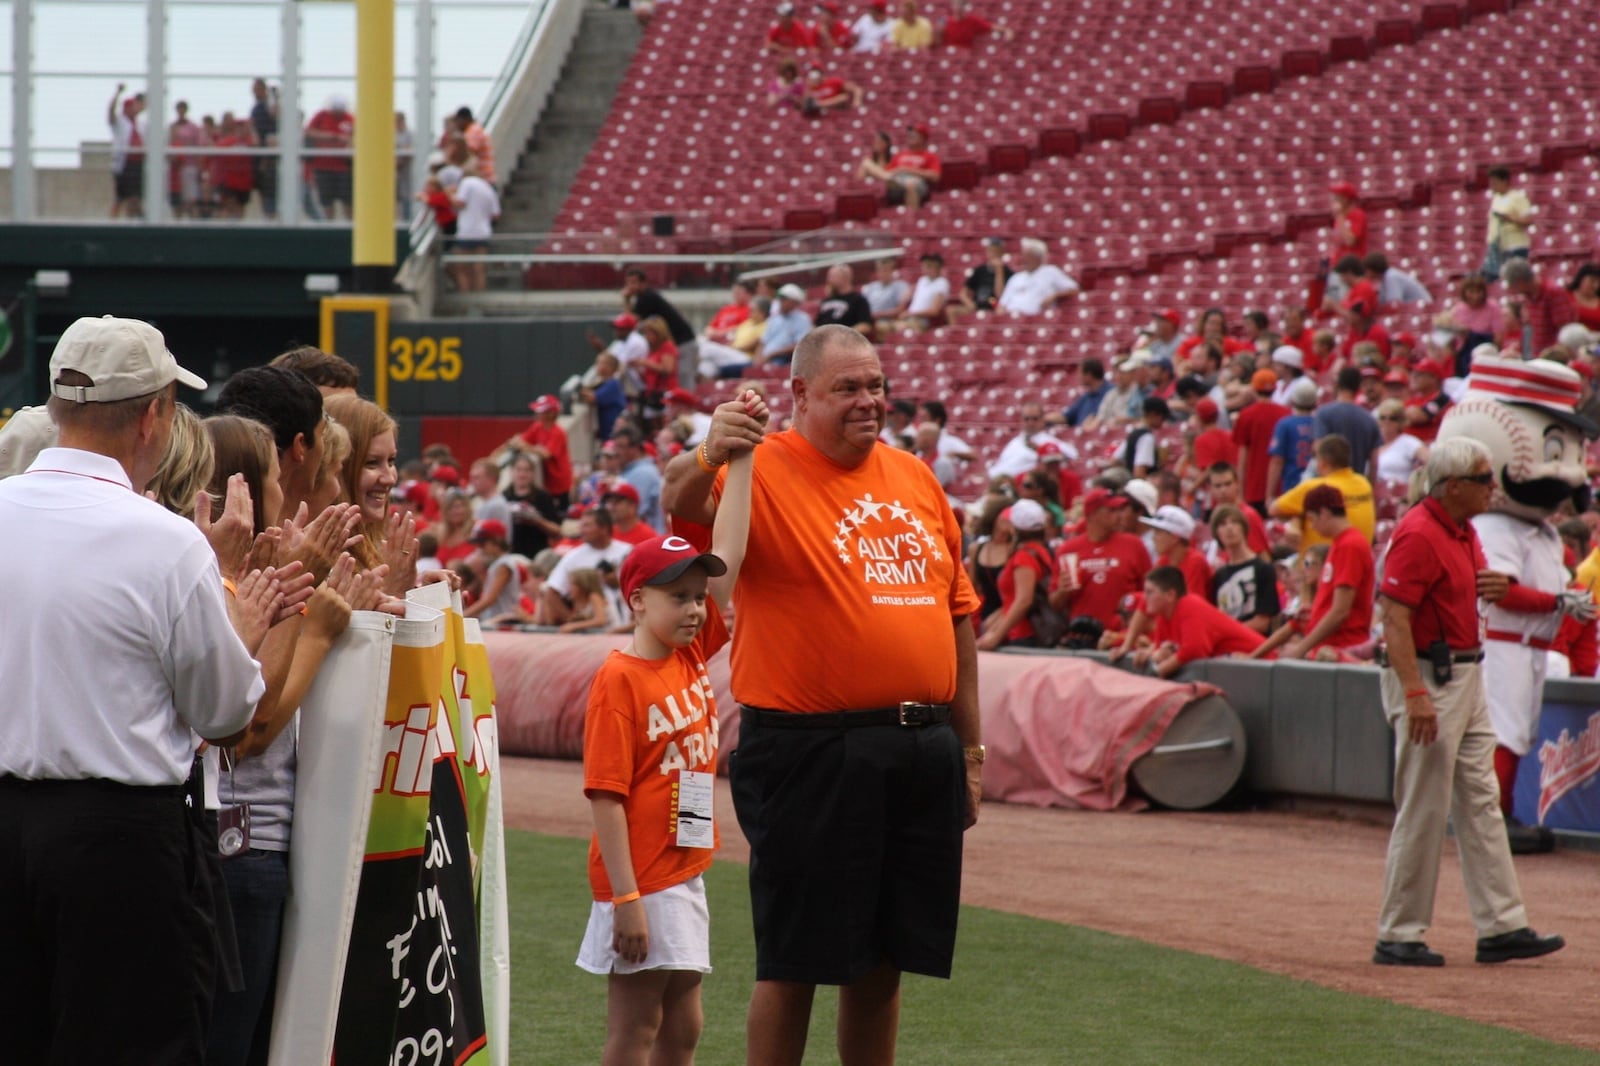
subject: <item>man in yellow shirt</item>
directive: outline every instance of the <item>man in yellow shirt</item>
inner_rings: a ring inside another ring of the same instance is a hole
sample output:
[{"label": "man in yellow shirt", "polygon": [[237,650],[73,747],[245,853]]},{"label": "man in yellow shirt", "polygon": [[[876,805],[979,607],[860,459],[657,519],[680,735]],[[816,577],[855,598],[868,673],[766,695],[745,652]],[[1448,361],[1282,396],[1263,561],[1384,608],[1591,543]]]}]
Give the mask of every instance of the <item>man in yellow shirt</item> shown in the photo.
[{"label": "man in yellow shirt", "polygon": [[910,50],[922,50],[931,48],[934,39],[932,22],[928,19],[919,15],[915,0],[905,0],[901,5],[899,18],[894,23],[890,37],[890,43],[895,49]]},{"label": "man in yellow shirt", "polygon": [[1319,474],[1315,477],[1303,479],[1295,488],[1276,499],[1268,510],[1271,517],[1302,519],[1299,547],[1302,552],[1308,547],[1327,542],[1327,538],[1318,534],[1310,523],[1303,521],[1305,496],[1314,487],[1325,484],[1339,489],[1343,496],[1350,525],[1359,530],[1370,544],[1374,540],[1376,519],[1373,488],[1368,480],[1350,468],[1351,450],[1349,442],[1342,436],[1331,434],[1317,440],[1314,447]]},{"label": "man in yellow shirt", "polygon": [[1589,592],[1593,596],[1600,598],[1600,547],[1596,547],[1578,566],[1575,573],[1576,582],[1579,587]]}]

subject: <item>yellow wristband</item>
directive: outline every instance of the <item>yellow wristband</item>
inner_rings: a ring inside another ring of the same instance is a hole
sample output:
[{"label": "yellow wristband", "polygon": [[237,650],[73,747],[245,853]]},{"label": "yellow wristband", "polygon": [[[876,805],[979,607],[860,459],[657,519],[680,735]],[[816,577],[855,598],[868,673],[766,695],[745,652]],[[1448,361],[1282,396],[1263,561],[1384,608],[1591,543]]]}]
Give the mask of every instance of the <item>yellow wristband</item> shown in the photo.
[{"label": "yellow wristband", "polygon": [[614,906],[633,902],[641,899],[641,893],[637,890],[626,894],[614,896],[612,901]]}]

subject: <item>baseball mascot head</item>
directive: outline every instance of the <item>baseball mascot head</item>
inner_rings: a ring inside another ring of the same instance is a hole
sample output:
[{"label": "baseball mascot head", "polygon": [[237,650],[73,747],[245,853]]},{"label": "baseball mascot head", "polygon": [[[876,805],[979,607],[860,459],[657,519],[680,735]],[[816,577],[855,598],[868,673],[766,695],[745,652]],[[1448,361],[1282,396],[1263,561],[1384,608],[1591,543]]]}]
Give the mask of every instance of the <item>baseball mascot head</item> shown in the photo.
[{"label": "baseball mascot head", "polygon": [[1600,427],[1575,411],[1583,391],[1580,375],[1558,362],[1540,360],[1528,362],[1485,354],[1474,357],[1464,392],[1443,418],[1437,439],[1466,436],[1486,444],[1492,456],[1496,478],[1491,510],[1535,521],[1548,517],[1568,498],[1577,502],[1579,513],[1586,509],[1588,492],[1583,446],[1584,437],[1600,435]]}]

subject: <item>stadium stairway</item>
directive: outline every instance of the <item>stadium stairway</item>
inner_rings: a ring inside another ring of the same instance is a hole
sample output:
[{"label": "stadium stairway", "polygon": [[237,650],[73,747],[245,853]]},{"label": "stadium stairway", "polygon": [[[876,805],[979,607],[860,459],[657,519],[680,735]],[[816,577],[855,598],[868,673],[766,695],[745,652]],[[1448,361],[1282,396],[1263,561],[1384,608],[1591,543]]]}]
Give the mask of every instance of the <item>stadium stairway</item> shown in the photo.
[{"label": "stadium stairway", "polygon": [[578,173],[585,157],[604,124],[642,37],[636,19],[630,10],[586,7],[575,39],[548,106],[528,140],[515,171],[508,177],[498,228],[503,232],[538,233],[549,230]]}]

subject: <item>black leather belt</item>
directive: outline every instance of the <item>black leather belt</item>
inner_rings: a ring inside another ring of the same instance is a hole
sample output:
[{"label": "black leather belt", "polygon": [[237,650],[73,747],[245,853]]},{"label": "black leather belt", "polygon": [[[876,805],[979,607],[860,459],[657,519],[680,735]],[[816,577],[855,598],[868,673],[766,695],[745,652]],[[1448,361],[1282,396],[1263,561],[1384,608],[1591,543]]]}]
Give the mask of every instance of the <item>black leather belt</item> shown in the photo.
[{"label": "black leather belt", "polygon": [[740,713],[750,715],[762,726],[778,728],[851,728],[879,726],[921,727],[945,723],[950,719],[950,706],[946,704],[919,703],[908,701],[889,707],[833,712],[808,713],[788,712],[743,706]]},{"label": "black leather belt", "polygon": [[[1466,650],[1452,650],[1450,660],[1454,663],[1479,663],[1485,658],[1485,651],[1481,648]],[[1379,666],[1389,666],[1390,662],[1387,649],[1380,645],[1376,652],[1374,660]],[[1428,657],[1425,650],[1419,649],[1414,653],[1419,664],[1424,664],[1428,662]]]}]

